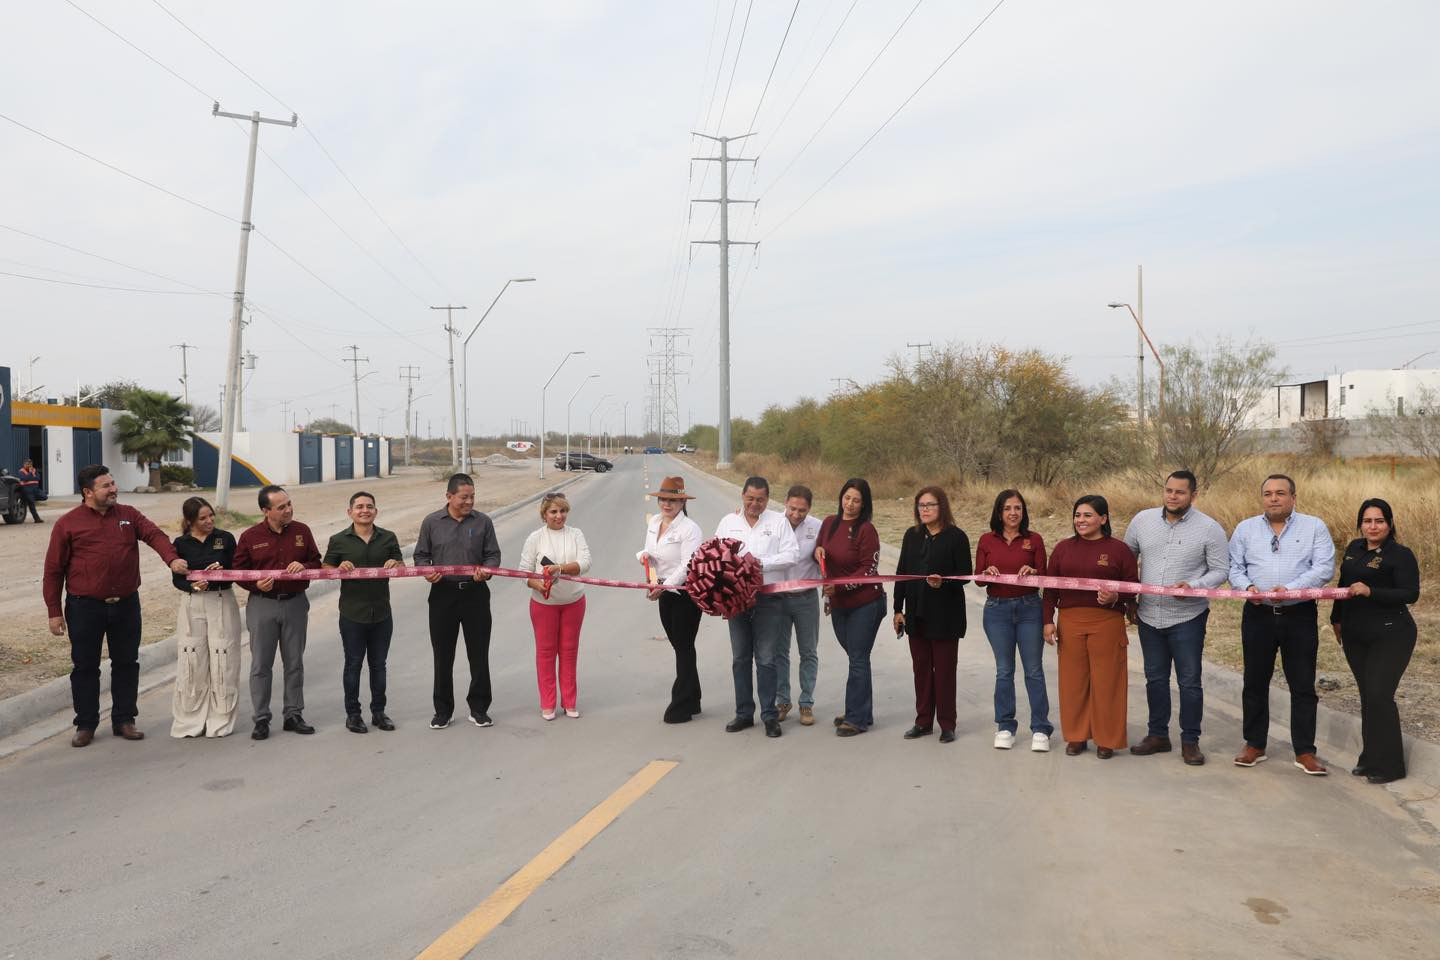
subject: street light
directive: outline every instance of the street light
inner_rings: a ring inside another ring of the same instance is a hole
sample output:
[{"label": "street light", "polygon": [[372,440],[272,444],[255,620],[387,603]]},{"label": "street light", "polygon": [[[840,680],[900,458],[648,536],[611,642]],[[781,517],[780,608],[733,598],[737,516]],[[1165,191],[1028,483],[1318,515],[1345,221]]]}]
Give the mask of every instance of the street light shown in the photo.
[{"label": "street light", "polygon": [[468,470],[469,466],[468,437],[468,344],[495,306],[510,284],[515,283],[533,282],[536,278],[530,277],[508,279],[490,305],[486,309],[462,343],[462,439],[461,443],[462,455],[462,470]]},{"label": "street light", "polygon": [[[1159,368],[1158,389],[1158,410],[1160,422],[1162,426],[1165,418],[1165,396],[1164,383],[1165,369],[1164,362],[1144,328],[1141,320],[1132,306],[1127,303],[1111,302],[1107,306],[1111,308],[1126,307],[1137,325],[1139,335],[1154,357]],[[1137,407],[1137,415],[1138,421],[1142,426],[1144,421],[1143,400],[1143,380],[1141,380],[1141,393]],[[1143,364],[1143,352],[1141,358]]]},{"label": "street light", "polygon": [[568,471],[572,466],[570,450],[570,408],[576,398],[589,380],[598,378],[600,374],[592,374],[583,379],[575,392],[567,403],[566,418],[566,445],[565,466]]},{"label": "street light", "polygon": [[613,396],[613,394],[608,394],[601,397],[593,408],[589,415],[587,431],[587,443],[586,452],[591,453],[591,441],[593,438],[593,420],[595,412],[599,409],[600,405]]},{"label": "street light", "polygon": [[548,388],[570,357],[577,355],[582,355],[586,352],[582,350],[577,350],[568,352],[542,388],[542,402],[540,440],[540,454],[539,477],[543,479],[545,475],[545,416],[546,412],[545,395]]}]

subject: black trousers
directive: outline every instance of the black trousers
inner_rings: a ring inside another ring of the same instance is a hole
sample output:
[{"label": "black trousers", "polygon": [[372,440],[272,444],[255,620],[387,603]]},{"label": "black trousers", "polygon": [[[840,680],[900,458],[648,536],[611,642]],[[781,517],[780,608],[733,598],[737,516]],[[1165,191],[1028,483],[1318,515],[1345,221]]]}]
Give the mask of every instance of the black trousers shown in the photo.
[{"label": "black trousers", "polygon": [[1406,776],[1403,741],[1398,710],[1394,700],[1395,692],[1412,656],[1417,638],[1416,624],[1406,611],[1382,620],[1358,621],[1354,618],[1343,626],[1343,650],[1356,679],[1361,701],[1362,731],[1362,750],[1358,764],[1368,772],[1399,778]]},{"label": "black trousers", "polygon": [[491,704],[492,695],[488,658],[492,626],[488,584],[474,581],[454,582],[441,581],[432,585],[428,599],[428,617],[434,664],[433,700],[435,714],[448,719],[454,711],[453,669],[459,632],[463,632],[471,679],[465,699],[472,715],[486,714]]},{"label": "black trousers", "polygon": [[1316,663],[1318,648],[1317,606],[1313,600],[1283,608],[1277,615],[1271,606],[1246,603],[1242,615],[1241,634],[1244,666],[1242,698],[1244,738],[1247,744],[1258,749],[1266,748],[1270,718],[1269,697],[1277,650],[1290,692],[1292,740],[1296,756],[1315,753],[1316,717],[1318,698],[1315,689]]},{"label": "black trousers", "polygon": [[66,596],[65,618],[70,638],[73,664],[70,679],[75,715],[74,725],[79,729],[93,731],[98,727],[100,718],[100,667],[102,642],[108,645],[112,684],[112,728],[135,721],[138,711],[137,703],[139,670],[138,657],[142,627],[141,608],[137,593],[133,593],[112,604],[86,597]]},{"label": "black trousers", "polygon": [[681,591],[665,591],[658,600],[661,623],[675,654],[676,678],[672,686],[671,701],[665,712],[666,720],[685,720],[701,710],[701,687],[698,675],[695,642],[702,614],[687,594]]}]

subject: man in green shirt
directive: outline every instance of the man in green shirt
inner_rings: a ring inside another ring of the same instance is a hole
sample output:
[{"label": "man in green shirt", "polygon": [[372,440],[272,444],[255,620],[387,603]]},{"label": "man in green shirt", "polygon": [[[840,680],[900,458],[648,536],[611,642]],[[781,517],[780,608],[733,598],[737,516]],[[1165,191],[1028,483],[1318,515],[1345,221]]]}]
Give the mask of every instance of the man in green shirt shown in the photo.
[{"label": "man in green shirt", "polygon": [[[339,606],[339,627],[344,653],[343,682],[347,729],[356,734],[369,731],[362,718],[359,694],[361,665],[368,661],[371,696],[372,723],[381,730],[392,731],[396,727],[386,714],[386,663],[393,627],[389,598],[389,578],[347,579],[341,582]],[[330,538],[322,563],[325,568],[349,571],[359,568],[392,568],[403,564],[403,556],[395,533],[374,525],[378,512],[374,495],[360,490],[351,496],[347,514],[352,521],[351,526]]]}]

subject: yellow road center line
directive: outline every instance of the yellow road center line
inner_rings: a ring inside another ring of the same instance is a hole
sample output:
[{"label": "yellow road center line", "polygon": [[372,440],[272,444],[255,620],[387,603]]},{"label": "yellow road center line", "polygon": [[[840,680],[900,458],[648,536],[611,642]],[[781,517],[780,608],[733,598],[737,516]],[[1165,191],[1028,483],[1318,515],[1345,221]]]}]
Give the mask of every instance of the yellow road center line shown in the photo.
[{"label": "yellow road center line", "polygon": [[476,907],[417,956],[417,960],[461,960],[512,913],[545,882],[625,811],[679,764],[674,761],[654,760],[569,828]]}]

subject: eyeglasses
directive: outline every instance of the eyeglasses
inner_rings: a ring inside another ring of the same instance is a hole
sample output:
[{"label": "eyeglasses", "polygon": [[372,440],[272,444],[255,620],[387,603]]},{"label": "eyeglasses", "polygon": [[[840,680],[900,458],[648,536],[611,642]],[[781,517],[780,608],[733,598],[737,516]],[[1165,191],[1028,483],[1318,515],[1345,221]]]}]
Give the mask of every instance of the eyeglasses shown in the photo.
[{"label": "eyeglasses", "polygon": [[917,509],[938,509],[938,502],[921,502],[917,503]]},{"label": "eyeglasses", "polygon": [[1278,553],[1280,548],[1280,540],[1279,535],[1272,535],[1271,548],[1272,553]]}]

